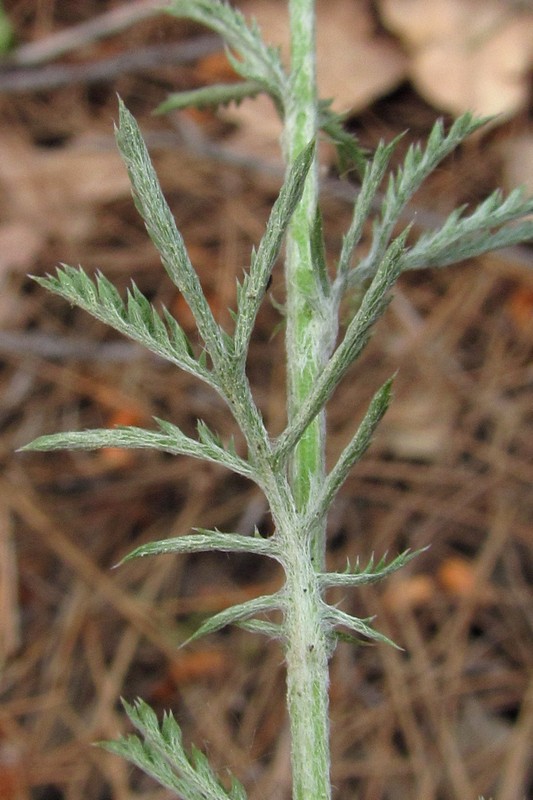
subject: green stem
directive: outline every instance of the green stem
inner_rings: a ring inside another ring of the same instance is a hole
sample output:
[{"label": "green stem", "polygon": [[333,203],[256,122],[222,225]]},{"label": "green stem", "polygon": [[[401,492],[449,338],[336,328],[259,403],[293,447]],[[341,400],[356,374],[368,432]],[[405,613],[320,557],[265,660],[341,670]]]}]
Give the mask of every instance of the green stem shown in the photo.
[{"label": "green stem", "polygon": [[321,588],[308,551],[303,549],[292,535],[292,552],[287,546],[283,547],[285,568],[286,572],[284,630],[286,638],[287,701],[291,730],[291,751],[293,800],[329,800],[331,796],[330,774],[328,690],[328,644],[323,625],[323,614],[324,606],[321,599]]},{"label": "green stem", "polygon": [[[331,795],[329,771],[328,670],[328,649],[327,634],[322,621],[323,607],[318,575],[325,567],[325,520],[320,520],[310,531],[299,526],[277,531],[283,543],[287,581],[284,625],[286,637],[287,697],[291,728],[293,800],[327,800]],[[285,269],[287,292],[287,373],[289,422],[293,419],[316,381],[329,355],[325,315],[320,313],[323,288],[312,259],[311,234],[316,218],[318,195],[317,161],[316,157],[308,176],[302,199],[295,212],[288,232]],[[288,169],[302,149],[317,136],[318,111],[316,81],[315,34],[315,0],[289,0],[291,38],[291,67],[289,93],[285,108],[284,148]],[[292,453],[289,478],[296,508],[303,519],[310,498],[325,478],[325,414],[321,411],[306,430]]]},{"label": "green stem", "polygon": [[[286,319],[287,327],[286,340],[287,354],[288,414],[290,423],[308,395],[325,363],[328,353],[324,351],[321,320],[317,310],[321,297],[319,277],[313,263],[311,248],[311,232],[315,223],[318,194],[317,162],[316,157],[309,172],[301,201],[295,211],[288,231],[285,263],[287,294]],[[314,0],[292,0],[289,4],[291,19],[292,51],[292,65],[284,131],[287,165],[288,169],[298,154],[317,135],[317,106],[314,43]],[[300,510],[305,508],[315,481],[324,474],[324,414],[319,414],[306,430],[295,448],[291,462],[291,480],[297,506]],[[316,556],[323,561],[323,548],[319,547]]]}]

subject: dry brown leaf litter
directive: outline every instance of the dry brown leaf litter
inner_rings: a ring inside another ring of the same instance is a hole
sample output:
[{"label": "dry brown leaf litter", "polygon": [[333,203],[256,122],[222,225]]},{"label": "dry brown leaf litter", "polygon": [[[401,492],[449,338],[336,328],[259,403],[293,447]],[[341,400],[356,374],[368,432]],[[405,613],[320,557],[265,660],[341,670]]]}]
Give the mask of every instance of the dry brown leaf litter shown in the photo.
[{"label": "dry brown leaf litter", "polygon": [[[378,0],[374,3],[349,0],[317,0],[318,85],[321,97],[333,99],[336,111],[355,114],[409,79],[418,92],[439,111],[458,115],[470,110],[481,116],[500,115],[500,121],[520,111],[527,104],[531,89],[530,74],[533,63],[533,8],[527,3],[512,3],[496,0]],[[231,139],[231,149],[258,152],[262,157],[276,158],[281,128],[272,104],[265,99],[258,102],[245,101],[239,108],[224,112],[224,116],[238,127]],[[267,41],[282,44],[282,55],[287,59],[289,46],[286,8],[282,0],[245,0],[243,8],[260,23]]]},{"label": "dry brown leaf litter", "polygon": [[[347,0],[317,0],[317,61],[319,93],[322,98],[331,99],[335,110],[341,112],[356,112],[368,106],[372,101],[396,88],[407,77],[407,61],[400,48],[387,37],[377,32],[370,3]],[[257,152],[263,156],[278,157],[280,126],[274,107],[267,99],[258,103],[247,101],[238,108],[227,111],[227,117],[238,126],[231,143],[233,149]],[[286,4],[277,0],[246,0],[243,7],[247,14],[257,19],[267,41],[281,45],[283,60],[287,62],[289,50],[289,36]]]},{"label": "dry brown leaf litter", "polygon": [[533,61],[533,10],[526,4],[521,5],[492,0],[379,0],[378,4],[384,23],[403,43],[409,55],[408,73],[416,88],[427,100],[438,108],[457,114],[472,111],[482,116],[514,114],[523,107],[529,97],[529,74]]},{"label": "dry brown leaf litter", "polygon": [[[228,434],[226,412],[208,392],[127,344],[118,351],[113,333],[28,284],[25,272],[47,272],[59,258],[102,269],[124,289],[130,275],[158,302],[177,303],[129,201],[103,173],[101,195],[73,197],[77,166],[56,173],[79,220],[72,232],[37,212],[38,244],[4,267],[2,329],[13,337],[3,349],[0,403],[2,426],[2,642],[4,646],[0,716],[0,796],[9,800],[167,800],[168,795],[119,761],[88,746],[96,738],[115,735],[123,724],[117,697],[142,695],[159,708],[174,708],[189,738],[204,747],[221,770],[229,766],[246,782],[252,799],[289,797],[288,747],[281,652],[257,638],[232,630],[179,654],[174,646],[191,632],[202,615],[276,586],[280,576],[254,560],[214,556],[154,559],[112,572],[108,568],[137,543],[188,531],[193,524],[243,531],[270,528],[262,498],[247,484],[209,466],[142,453],[128,463],[114,464],[108,453],[14,457],[14,449],[41,432],[113,423],[117,413],[164,414],[191,432],[197,416]],[[373,343],[330,409],[331,458],[341,449],[375,387],[400,365],[395,404],[371,452],[350,478],[331,518],[331,564],[342,569],[346,559],[432,543],[432,549],[386,587],[336,599],[357,614],[378,613],[378,626],[407,648],[402,654],[388,648],[340,646],[332,664],[333,778],[338,799],[477,798],[478,794],[513,800],[531,791],[532,674],[531,403],[532,274],[499,256],[438,274],[406,276]],[[157,147],[154,152],[170,200],[212,297],[229,297],[273,197],[272,179]],[[96,109],[82,90],[64,89],[44,105],[31,96],[2,101],[2,114],[25,147],[22,155],[37,171],[27,173],[21,189],[42,178],[39,167],[49,155],[74,165],[62,147],[49,153],[31,143],[37,130],[85,128],[96,111],[98,134],[116,114],[112,90]],[[501,139],[492,135],[445,167],[419,202],[444,209],[491,187],[497,179]],[[281,335],[269,337],[280,316],[266,306],[253,347],[251,372],[257,396],[275,430],[283,421]],[[422,135],[434,113],[406,91],[361,113],[355,123],[368,142],[408,125]],[[140,115],[143,131],[173,130],[170,123],[155,125],[149,114],[168,78],[124,78],[118,88]],[[13,182],[1,202],[2,224],[31,226]],[[329,201],[325,209],[333,254],[349,210],[342,201]],[[53,4],[41,4],[38,31],[54,28]],[[89,17],[102,9],[87,1],[79,9]],[[278,277],[272,291],[282,301]]]}]

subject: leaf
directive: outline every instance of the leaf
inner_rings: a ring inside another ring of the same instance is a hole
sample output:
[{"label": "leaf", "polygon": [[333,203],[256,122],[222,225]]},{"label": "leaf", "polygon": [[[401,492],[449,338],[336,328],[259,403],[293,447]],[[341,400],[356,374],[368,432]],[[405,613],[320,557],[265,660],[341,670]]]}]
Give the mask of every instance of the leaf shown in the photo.
[{"label": "leaf", "polygon": [[382,140],[378,145],[370,161],[366,163],[361,187],[358,193],[349,229],[343,238],[343,244],[338,263],[339,287],[340,292],[344,287],[343,283],[350,267],[350,263],[355,249],[359,243],[381,183],[397,143],[401,137],[397,137],[387,145]]},{"label": "leaf", "polygon": [[248,619],[250,620],[239,621],[235,623],[236,626],[251,633],[259,633],[268,637],[271,639],[283,639],[284,637],[283,629],[281,625],[266,620],[254,619]]},{"label": "leaf", "polygon": [[237,357],[245,358],[251,334],[259,308],[266,291],[271,273],[279,254],[284,236],[295,209],[302,195],[306,179],[315,154],[315,143],[311,142],[296,158],[271,212],[266,228],[256,253],[253,253],[250,270],[238,292],[238,312],[235,331],[234,346]]},{"label": "leaf", "polygon": [[355,169],[360,177],[364,175],[367,162],[367,151],[359,145],[356,137],[344,128],[344,121],[347,115],[337,114],[329,108],[331,101],[327,100],[320,103],[319,120],[319,127],[330,138],[336,149],[340,174],[344,177],[349,172]]},{"label": "leaf", "polygon": [[323,221],[320,208],[317,206],[314,224],[311,229],[310,233],[311,235],[310,242],[313,266],[319,280],[322,293],[324,297],[329,297],[331,293],[331,287],[328,272],[326,253],[325,240],[323,230]]},{"label": "leaf", "polygon": [[184,800],[246,800],[244,788],[232,775],[232,784],[229,792],[224,788],[211,768],[204,754],[192,745],[190,755],[184,750],[181,730],[171,713],[166,713],[160,726],[154,711],[143,701],[138,698],[132,706],[123,700],[123,705],[131,722],[143,737],[143,742],[138,736],[132,735],[113,741],[98,742],[99,746],[126,759],[144,771],[167,789],[177,793]]},{"label": "leaf", "polygon": [[196,534],[189,534],[169,539],[146,543],[138,547],[127,555],[119,562],[119,566],[131,560],[147,556],[213,551],[249,553],[267,556],[279,560],[279,555],[276,544],[272,538],[267,539],[252,537],[234,533],[226,533],[218,531],[198,528]]},{"label": "leaf", "polygon": [[309,516],[310,521],[322,518],[327,512],[331,505],[336,494],[346,479],[352,467],[363,455],[369,447],[373,434],[384,415],[390,403],[392,395],[392,385],[393,379],[391,378],[377,391],[371,401],[363,419],[351,441],[344,449],[333,468],[327,477]]},{"label": "leaf", "polygon": [[[120,408],[114,411],[107,422],[106,427],[111,430],[118,426],[130,426],[137,425],[145,421],[146,414],[141,413],[138,409],[133,406]],[[135,461],[135,457],[131,450],[126,451],[122,448],[109,447],[102,449],[101,458],[104,463],[115,469],[118,467],[123,468],[129,466]]]},{"label": "leaf", "polygon": [[6,12],[3,6],[3,3],[0,3],[0,55],[3,56],[11,50],[15,36],[14,29],[9,16]]},{"label": "leaf", "polygon": [[394,642],[384,635],[372,628],[369,623],[373,618],[361,619],[353,616],[335,607],[327,606],[327,610],[324,614],[325,619],[333,628],[342,627],[352,631],[358,635],[358,636],[388,644],[400,649]]},{"label": "leaf", "polygon": [[353,569],[348,565],[347,570],[343,573],[324,573],[320,575],[320,582],[324,589],[335,586],[356,586],[378,582],[384,578],[397,571],[429,548],[423,548],[416,551],[406,550],[397,556],[392,561],[387,562],[386,555],[375,565],[373,556],[364,568],[360,568],[358,559]]},{"label": "leaf", "polygon": [[111,447],[122,448],[146,448],[158,450],[176,455],[185,455],[219,464],[250,479],[255,480],[255,472],[250,464],[234,454],[219,448],[199,442],[183,434],[179,428],[166,421],[155,419],[161,430],[156,431],[130,426],[125,426],[112,429],[95,429],[82,431],[58,433],[39,437],[19,450],[24,451],[36,451],[41,452],[67,449],[72,450],[92,450]]},{"label": "leaf", "polygon": [[248,24],[243,14],[228,4],[217,0],[173,0],[165,10],[173,16],[191,19],[217,32],[224,40],[228,46],[228,58],[235,71],[246,79],[260,84],[279,105],[285,96],[286,77],[282,66],[277,48],[266,45],[262,38],[258,27],[254,21]]},{"label": "leaf", "polygon": [[381,206],[380,217],[374,225],[371,247],[368,254],[351,272],[349,278],[352,285],[361,285],[374,275],[388,246],[403,209],[424,181],[436,168],[441,161],[451,153],[469,136],[488,122],[487,118],[482,119],[476,118],[468,112],[455,121],[446,134],[442,120],[438,120],[433,127],[425,147],[415,144],[409,147],[402,166],[390,176],[387,189]]},{"label": "leaf", "polygon": [[194,443],[190,452],[184,452],[185,455],[189,454],[195,456],[199,452],[201,458],[220,464],[237,473],[256,481],[255,471],[249,462],[237,455],[232,439],[227,447],[223,446],[219,438],[214,435],[202,421],[198,421],[198,426],[200,441],[196,442],[183,434],[179,428],[168,421],[155,418],[162,432],[168,436],[170,442],[174,441],[177,447],[189,448]]},{"label": "leaf", "polygon": [[[358,3],[353,0],[320,0],[316,4],[317,68],[318,90],[323,109],[328,107],[328,98],[334,98],[334,111],[321,114],[321,127],[325,135],[333,144],[331,160],[337,159],[342,174],[355,166],[358,172],[362,172],[364,154],[354,137],[344,129],[341,122],[344,116],[365,109],[377,98],[391,91],[403,81],[406,74],[407,60],[400,47],[387,36],[377,31],[372,12],[368,3]],[[261,98],[221,113],[237,128],[227,141],[232,152],[259,154],[263,160],[279,161],[279,111]],[[288,65],[290,61],[290,35],[286,9],[288,4],[273,0],[247,0],[245,10],[257,20],[264,39],[281,46],[282,62]]]},{"label": "leaf", "polygon": [[129,294],[126,305],[113,285],[102,273],[97,273],[94,282],[81,267],[76,268],[63,264],[54,275],[33,278],[39,285],[71,302],[121,333],[136,341],[154,353],[207,383],[218,390],[218,385],[205,367],[195,359],[189,341],[175,319],[163,308],[165,323],[159,316],[154,308],[135,286]]},{"label": "leaf", "polygon": [[199,440],[201,442],[207,446],[215,450],[219,450],[223,448],[221,438],[217,434],[210,430],[206,423],[201,420],[197,420],[197,428]]},{"label": "leaf", "polygon": [[173,772],[171,768],[148,743],[144,745],[137,736],[127,736],[115,741],[102,741],[95,743],[101,748],[130,762],[167,789],[177,793],[179,797],[187,799],[194,796],[187,792],[187,784],[181,781]]},{"label": "leaf", "polygon": [[[182,647],[203,636],[217,631],[230,624],[240,624],[257,614],[266,613],[279,609],[282,604],[282,597],[280,593],[274,593],[276,594],[260,596],[233,606],[208,618],[193,635],[182,644]],[[271,631],[268,627],[266,632]]]},{"label": "leaf", "polygon": [[117,144],[127,168],[139,212],[143,218],[149,235],[160,254],[162,262],[169,276],[183,295],[194,316],[199,331],[213,360],[218,363],[225,356],[224,333],[217,324],[202,289],[198,276],[191,263],[182,238],[162,191],[142,136],[135,120],[119,98],[119,127],[115,129]]},{"label": "leaf", "polygon": [[533,214],[533,198],[526,198],[522,189],[518,187],[505,198],[498,189],[484,200],[471,214],[463,216],[464,207],[453,210],[439,229],[423,234],[407,253],[405,261],[405,269],[411,269],[445,266],[498,248],[512,245],[533,238],[533,221],[529,219],[521,223],[505,224]]},{"label": "leaf", "polygon": [[167,99],[156,108],[154,113],[161,114],[190,107],[201,108],[212,106],[226,106],[232,103],[239,104],[243,99],[256,97],[262,90],[261,84],[251,81],[246,81],[238,83],[221,84],[203,87],[194,90],[175,93],[171,94]]}]

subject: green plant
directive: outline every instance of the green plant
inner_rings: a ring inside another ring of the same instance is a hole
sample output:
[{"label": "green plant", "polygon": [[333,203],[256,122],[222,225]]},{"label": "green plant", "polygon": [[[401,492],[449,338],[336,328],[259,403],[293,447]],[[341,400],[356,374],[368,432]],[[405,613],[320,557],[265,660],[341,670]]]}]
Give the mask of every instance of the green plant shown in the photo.
[{"label": "green plant", "polygon": [[[173,0],[167,10],[211,27],[225,39],[231,63],[244,81],[170,97],[161,110],[234,101],[265,91],[272,98],[284,123],[283,148],[287,168],[285,181],[272,211],[262,240],[238,289],[233,331],[227,332],[215,320],[161,189],[136,122],[120,101],[117,143],[129,173],[135,201],[166,270],[193,313],[204,348],[198,356],[175,319],[165,308],[160,314],[133,284],[125,302],[103,274],[92,279],[82,270],[63,265],[55,275],[35,280],[204,382],[223,398],[244,436],[248,452],[244,458],[200,421],[197,439],[190,438],[170,422],[156,419],[156,430],[125,427],[44,436],[26,446],[25,450],[90,449],[101,447],[150,448],[216,462],[255,482],[267,497],[276,532],[268,538],[200,529],[175,539],[150,543],[135,550],[124,560],[165,553],[186,553],[211,550],[253,553],[277,560],[285,573],[285,584],[277,593],[244,602],[212,617],[200,627],[194,637],[213,632],[230,623],[283,641],[287,670],[287,696],[292,738],[293,799],[320,800],[330,797],[328,723],[328,661],[339,637],[389,641],[365,619],[354,618],[326,600],[329,587],[355,587],[384,578],[417,555],[406,551],[389,561],[349,566],[343,574],[326,571],[326,522],[330,506],[352,467],[363,456],[391,399],[392,378],[377,390],[361,423],[328,474],[325,467],[326,403],[367,343],[372,329],[387,307],[393,285],[404,270],[438,267],[532,237],[533,222],[509,223],[533,213],[533,202],[516,191],[505,198],[497,191],[469,214],[463,208],[453,211],[442,226],[409,243],[410,227],[395,233],[405,205],[437,165],[485,122],[464,114],[447,130],[437,121],[425,147],[411,146],[400,170],[389,174],[366,257],[354,264],[354,254],[382,186],[396,142],[380,144],[370,158],[363,154],[327,103],[317,99],[315,75],[314,12],[313,0],[290,0],[291,64],[286,73],[277,50],[265,45],[255,24],[249,25],[238,11],[218,0]],[[184,752],[178,725],[170,714],[159,724],[153,711],[141,700],[124,708],[140,733],[103,746],[125,757],[181,797],[191,800],[246,797],[237,780],[225,790],[200,751]],[[268,434],[246,374],[247,353],[255,321],[283,242],[286,286],[287,426],[275,440]],[[361,185],[334,273],[327,269],[318,200],[316,141],[321,134],[335,141],[343,168],[352,163],[361,173]],[[359,297],[358,306],[339,342],[339,305],[346,296]]]},{"label": "green plant", "polygon": [[3,2],[0,2],[0,55],[4,55],[9,52],[13,44],[14,36],[13,26],[12,25],[10,19],[3,6]]}]

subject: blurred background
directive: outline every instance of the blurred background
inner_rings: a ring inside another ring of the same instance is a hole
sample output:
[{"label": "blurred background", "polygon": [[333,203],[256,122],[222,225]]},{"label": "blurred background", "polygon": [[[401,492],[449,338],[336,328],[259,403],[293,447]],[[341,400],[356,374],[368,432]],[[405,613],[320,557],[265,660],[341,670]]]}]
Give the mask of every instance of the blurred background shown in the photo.
[{"label": "blurred background", "polygon": [[[113,0],[5,0],[0,18],[0,450],[0,799],[13,800],[166,800],[170,795],[122,761],[90,745],[128,729],[119,699],[141,696],[159,710],[172,709],[187,739],[206,751],[223,777],[228,767],[243,781],[252,800],[289,800],[289,747],[280,646],[231,627],[179,651],[178,647],[208,614],[278,587],[282,575],[266,560],[217,554],[147,559],[110,571],[120,558],[140,543],[186,533],[194,526],[269,534],[272,526],[263,497],[250,483],[213,466],[151,452],[104,450],[93,453],[14,454],[16,449],[42,433],[126,424],[150,426],[153,415],[169,419],[193,436],[198,418],[227,438],[235,431],[221,401],[203,386],[42,289],[27,277],[51,272],[59,261],[103,272],[123,292],[132,279],[157,306],[164,302],[194,339],[192,320],[163,270],[132,204],[128,182],[112,137],[119,93],[141,125],[164,188],[217,319],[230,326],[235,282],[245,268],[280,185],[279,124],[268,101],[245,102],[239,108],[154,116],[152,111],[171,92],[235,79],[218,39],[199,27],[155,13],[158,2]],[[384,584],[332,597],[352,614],[378,616],[374,624],[404,648],[340,644],[331,663],[332,779],[337,800],[520,800],[533,796],[533,461],[532,371],[533,251],[526,245],[449,268],[405,275],[368,348],[329,405],[329,460],[340,453],[376,388],[398,368],[395,399],[369,452],[347,480],[330,517],[330,568],[430,544],[431,548]],[[408,209],[417,233],[438,223],[458,204],[475,204],[494,189],[525,183],[533,194],[532,3],[490,0],[318,0],[320,92],[348,115],[348,126],[368,149],[407,130],[397,149],[398,164],[410,142],[425,138],[438,115],[448,122],[465,110],[500,116],[444,163]],[[255,396],[273,435],[285,425],[281,266],[260,315],[248,365]],[[329,260],[334,265],[357,186],[354,176],[340,180],[330,151],[322,151],[323,203]],[[245,0],[237,5],[260,20],[267,40],[286,41],[286,2]]]}]

